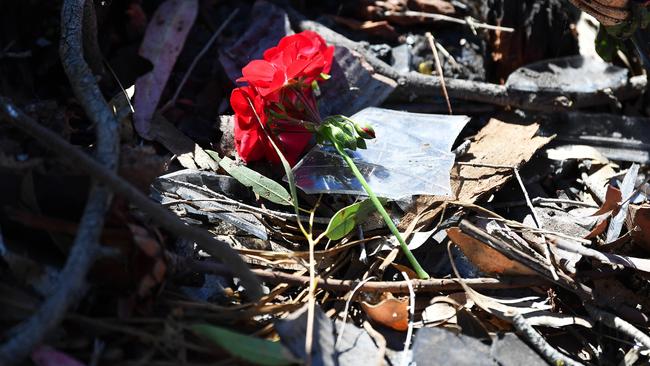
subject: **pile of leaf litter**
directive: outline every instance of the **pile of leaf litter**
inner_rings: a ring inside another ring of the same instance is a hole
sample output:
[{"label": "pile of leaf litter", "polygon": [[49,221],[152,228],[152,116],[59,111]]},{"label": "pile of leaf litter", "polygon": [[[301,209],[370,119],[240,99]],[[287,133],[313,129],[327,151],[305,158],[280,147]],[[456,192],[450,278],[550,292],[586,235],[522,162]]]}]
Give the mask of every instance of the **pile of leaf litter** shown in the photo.
[{"label": "pile of leaf litter", "polygon": [[[325,2],[314,5],[302,2],[148,1],[127,0],[100,3],[65,1],[42,5],[35,1],[0,4],[0,116],[0,325],[0,364],[72,365],[343,364],[530,364],[646,364],[650,347],[647,304],[650,239],[648,171],[650,128],[642,67],[634,54],[621,54],[609,65],[594,56],[595,22],[563,2],[522,0],[446,1],[441,0]],[[332,81],[321,90],[321,112],[353,114],[370,107],[425,113],[462,114],[472,117],[453,143],[454,166],[438,178],[449,182],[450,195],[416,195],[385,202],[386,209],[431,279],[418,279],[382,220],[363,196],[328,192],[308,194],[298,189],[301,216],[295,215],[282,168],[265,162],[243,165],[236,156],[228,99],[243,66],[285,35],[312,29],[336,47]],[[312,253],[299,221],[312,238],[320,238]],[[308,276],[311,263],[317,276]]]}]

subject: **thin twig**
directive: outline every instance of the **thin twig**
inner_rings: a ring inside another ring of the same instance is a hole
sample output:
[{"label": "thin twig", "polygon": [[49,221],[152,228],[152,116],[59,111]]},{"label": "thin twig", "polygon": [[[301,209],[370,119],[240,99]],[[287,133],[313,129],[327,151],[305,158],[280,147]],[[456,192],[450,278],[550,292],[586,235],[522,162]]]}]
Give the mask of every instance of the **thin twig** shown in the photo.
[{"label": "thin twig", "polygon": [[410,345],[413,333],[413,329],[415,309],[415,292],[411,283],[411,281],[405,272],[401,272],[401,274],[407,284],[409,292],[409,316],[407,333],[405,338],[404,347],[402,354],[402,366],[408,366],[410,361],[409,352]]},{"label": "thin twig", "polygon": [[446,102],[449,114],[452,115],[453,113],[450,101],[445,82],[444,78],[444,74],[438,54],[436,46],[436,42],[434,37],[430,32],[426,32],[425,35],[428,41],[433,54],[436,68],[438,75],[440,79],[441,88],[444,98]]},{"label": "thin twig", "polygon": [[[521,189],[527,204],[531,212],[537,228],[543,230],[542,223],[532,202],[517,167],[513,167],[513,171],[516,178]],[[558,275],[553,261],[551,257],[551,252],[549,243],[545,243],[541,248],[550,272],[554,280],[558,280]],[[541,234],[542,238],[545,239],[544,234]]]},{"label": "thin twig", "polygon": [[[538,286],[545,286],[552,284],[546,279],[530,276],[521,277],[495,278],[480,278],[466,279],[465,283],[472,288],[479,289],[493,289],[522,288]],[[224,275],[230,275],[231,271],[223,264],[207,261],[199,261],[189,258],[176,258],[172,256],[170,262],[176,261],[175,270],[180,271],[186,270],[201,273],[208,273]],[[462,290],[462,286],[454,279],[430,279],[426,280],[412,279],[410,283],[416,293],[424,293]],[[299,286],[308,286],[310,282],[309,276],[300,276],[273,270],[250,269],[261,280],[268,283],[284,283]],[[361,285],[358,291],[373,293],[390,292],[394,294],[409,294],[407,281],[370,281]],[[346,280],[327,278],[317,278],[316,283],[318,288],[332,291],[347,292],[355,288],[362,281],[354,280]]]},{"label": "thin twig", "polygon": [[[99,237],[103,228],[104,216],[112,199],[112,192],[100,183],[101,180],[94,179],[73,245],[60,275],[57,290],[32,314],[30,318],[13,329],[11,338],[0,347],[0,365],[11,365],[20,362],[30,353],[34,346],[41,342],[47,333],[61,322],[69,306],[75,302],[81,294],[86,276],[96,256],[99,246]],[[85,110],[86,114],[96,127],[96,146],[95,155],[99,163],[87,156],[96,165],[107,172],[112,173],[116,170],[118,160],[119,144],[118,124],[110,110],[97,85],[90,69],[84,60],[82,32],[85,0],[66,0],[63,4],[61,15],[61,29],[60,54],[63,66],[76,96]],[[0,97],[0,116],[4,115],[13,123],[22,117],[29,118],[7,101]],[[50,143],[50,139],[42,139],[46,144]]]},{"label": "thin twig", "polygon": [[192,72],[198,63],[198,62],[212,46],[213,44],[232,20],[238,14],[239,10],[237,7],[226,19],[216,31],[193,60],[192,62],[186,71],[182,79],[174,93],[172,97],[165,105],[161,110],[163,111],[175,105],[178,98],[184,86]]},{"label": "thin twig", "polygon": [[175,215],[149,198],[127,181],[104,167],[82,151],[71,145],[53,132],[41,126],[35,121],[4,99],[0,99],[0,116],[32,136],[62,157],[72,162],[74,166],[84,171],[105,185],[114,192],[124,197],[162,227],[178,236],[194,241],[201,249],[225,263],[232,269],[232,273],[240,277],[250,299],[255,301],[262,296],[260,283],[240,257],[227,243],[217,240],[207,231],[186,224]]},{"label": "thin twig", "polygon": [[446,49],[443,45],[438,42],[435,42],[435,44],[440,53],[448,59],[453,68],[457,70],[462,69],[462,65],[459,64],[455,59]]},{"label": "thin twig", "polygon": [[461,19],[449,16],[442,14],[430,13],[408,10],[402,12],[398,12],[386,11],[383,15],[390,16],[400,16],[411,17],[426,18],[431,19],[437,21],[442,21],[466,25],[475,28],[480,28],[504,32],[514,32],[514,28],[491,25],[484,23],[478,22],[471,18],[467,19]]},{"label": "thin twig", "polygon": [[512,318],[513,325],[521,335],[543,356],[546,361],[553,365],[581,366],[583,364],[572,359],[566,356],[551,346],[526,320],[521,314],[517,313]]},{"label": "thin twig", "polygon": [[521,189],[528,206],[531,212],[537,228],[542,229],[542,225],[538,215],[535,209],[525,186],[522,179],[517,167],[512,167],[513,171],[517,181]]},{"label": "thin twig", "polygon": [[570,205],[586,207],[593,208],[598,208],[599,206],[591,203],[573,200],[567,199],[546,198],[542,197],[536,197],[532,199],[532,203],[538,205],[538,204],[549,203],[565,204]]},{"label": "thin twig", "polygon": [[353,290],[348,293],[348,297],[346,301],[343,313],[343,317],[342,322],[334,345],[338,344],[344,332],[345,327],[347,320],[348,312],[350,304],[353,299],[356,292],[366,283],[374,279],[374,276],[371,276],[358,283]]}]

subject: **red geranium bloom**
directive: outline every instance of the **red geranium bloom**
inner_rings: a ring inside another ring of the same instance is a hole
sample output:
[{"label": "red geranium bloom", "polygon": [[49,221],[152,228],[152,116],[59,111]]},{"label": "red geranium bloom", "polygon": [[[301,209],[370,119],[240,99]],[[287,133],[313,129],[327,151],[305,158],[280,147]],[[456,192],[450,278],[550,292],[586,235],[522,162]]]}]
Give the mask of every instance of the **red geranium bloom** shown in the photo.
[{"label": "red geranium bloom", "polygon": [[246,162],[258,160],[264,157],[266,153],[266,137],[262,129],[262,125],[266,125],[267,121],[267,117],[264,110],[264,101],[254,88],[249,86],[245,86],[233,90],[230,100],[231,105],[235,114],[234,128],[235,144],[239,156]]},{"label": "red geranium bloom", "polygon": [[[230,101],[235,114],[234,132],[235,138],[235,146],[240,157],[247,163],[265,158],[271,162],[280,163],[279,157],[263,128],[267,126],[268,118],[265,112],[266,107],[264,99],[250,85],[233,90]],[[295,164],[311,139],[311,133],[301,126],[293,125],[283,125],[275,140],[276,144],[281,150],[291,165]]]},{"label": "red geranium bloom", "polygon": [[[312,135],[300,122],[305,120],[316,123],[320,121],[315,98],[309,85],[316,80],[323,80],[321,76],[330,72],[333,57],[334,47],[328,46],[316,32],[305,31],[300,33],[285,37],[274,47],[267,50],[264,54],[264,59],[252,61],[242,69],[243,76],[238,81],[248,82],[248,86],[235,89],[231,96],[231,104],[235,114],[235,145],[240,156],[246,163],[264,158],[275,163],[280,162],[279,157],[268,136],[267,131],[292,166],[310,142]],[[299,88],[282,88],[297,82],[301,83]]]},{"label": "red geranium bloom", "polygon": [[243,75],[238,81],[245,81],[256,88],[263,97],[267,97],[300,77],[306,83],[310,83],[320,77],[321,73],[329,73],[331,66],[334,50],[333,46],[328,47],[323,39],[317,33],[310,31],[303,32],[282,38],[277,46],[269,49],[264,54],[264,60],[253,60],[241,70]]}]

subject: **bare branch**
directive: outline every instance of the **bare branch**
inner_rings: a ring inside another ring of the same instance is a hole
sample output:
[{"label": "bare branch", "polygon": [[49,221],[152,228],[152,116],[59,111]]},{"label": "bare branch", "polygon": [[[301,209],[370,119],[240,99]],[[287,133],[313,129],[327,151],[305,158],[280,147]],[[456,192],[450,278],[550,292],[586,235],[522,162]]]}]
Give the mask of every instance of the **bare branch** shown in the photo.
[{"label": "bare branch", "polygon": [[[11,331],[13,337],[0,347],[0,364],[9,365],[21,362],[44,337],[52,329],[61,322],[69,306],[76,302],[82,291],[86,275],[94,261],[99,245],[99,239],[104,223],[104,217],[112,199],[112,192],[98,181],[94,180],[80,223],[78,232],[64,267],[61,272],[57,289],[28,320],[20,324]],[[95,157],[100,163],[94,163],[110,172],[114,172],[117,166],[119,146],[118,124],[102,95],[88,66],[83,57],[82,26],[85,0],[65,0],[62,10],[60,54],[64,68],[76,96],[96,128],[96,144]],[[7,114],[10,120],[24,115],[11,105],[3,102],[1,106],[3,114]],[[95,19],[86,21],[94,24]]]}]

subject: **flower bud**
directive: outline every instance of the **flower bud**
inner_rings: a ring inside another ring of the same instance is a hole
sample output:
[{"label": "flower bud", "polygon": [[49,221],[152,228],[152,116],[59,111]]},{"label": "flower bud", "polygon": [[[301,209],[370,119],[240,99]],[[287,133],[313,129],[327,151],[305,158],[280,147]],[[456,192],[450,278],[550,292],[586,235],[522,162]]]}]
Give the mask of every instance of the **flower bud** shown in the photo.
[{"label": "flower bud", "polygon": [[355,127],[356,131],[359,135],[360,136],[365,139],[373,139],[376,137],[374,129],[369,124],[363,123],[355,123]]},{"label": "flower bud", "polygon": [[[356,142],[356,137],[348,134],[345,130],[338,126],[334,124],[327,124],[321,127],[325,136],[329,133],[334,141],[331,141],[337,143],[341,146],[348,149],[355,150],[357,145]],[[325,133],[325,129],[330,130]]]}]

